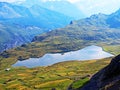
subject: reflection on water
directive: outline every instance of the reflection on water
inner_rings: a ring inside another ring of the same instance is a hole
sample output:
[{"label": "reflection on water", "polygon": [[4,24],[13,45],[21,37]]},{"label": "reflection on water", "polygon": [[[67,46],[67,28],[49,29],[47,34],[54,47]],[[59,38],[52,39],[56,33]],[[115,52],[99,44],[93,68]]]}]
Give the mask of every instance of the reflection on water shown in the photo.
[{"label": "reflection on water", "polygon": [[106,52],[102,50],[102,48],[97,46],[91,45],[93,46],[89,46],[80,50],[76,51],[69,52],[62,54],[58,53],[54,54],[46,54],[42,57],[38,58],[32,58],[22,61],[18,61],[12,66],[24,66],[28,67],[43,66],[51,65],[53,64],[64,61],[77,60],[88,60],[97,59],[109,57],[113,56],[113,55]]}]

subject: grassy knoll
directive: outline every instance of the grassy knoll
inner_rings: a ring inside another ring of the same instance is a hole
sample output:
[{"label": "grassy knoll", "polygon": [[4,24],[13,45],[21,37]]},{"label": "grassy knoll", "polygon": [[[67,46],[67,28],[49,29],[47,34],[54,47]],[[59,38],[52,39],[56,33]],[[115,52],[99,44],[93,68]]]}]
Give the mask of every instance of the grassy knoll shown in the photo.
[{"label": "grassy knoll", "polygon": [[103,46],[103,49],[108,52],[112,54],[116,55],[120,54],[120,45],[105,45],[107,46]]},{"label": "grassy knoll", "polygon": [[65,90],[72,84],[73,86],[71,87],[75,89],[79,87],[80,87],[90,79],[86,78],[88,79],[82,79],[87,75],[92,75],[102,68],[109,64],[111,58],[107,58],[107,59],[98,60],[84,61],[75,61],[63,62],[55,64],[51,66],[41,67],[32,68],[18,67],[14,68],[12,67],[10,71],[8,71],[2,70],[0,73],[0,89],[3,90],[50,90],[55,88],[57,90]]}]

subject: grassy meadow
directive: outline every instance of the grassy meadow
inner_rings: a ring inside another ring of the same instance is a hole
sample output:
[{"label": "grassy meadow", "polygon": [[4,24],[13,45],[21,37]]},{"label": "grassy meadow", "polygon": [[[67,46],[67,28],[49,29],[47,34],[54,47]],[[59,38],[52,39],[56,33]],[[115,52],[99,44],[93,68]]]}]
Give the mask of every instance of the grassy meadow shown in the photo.
[{"label": "grassy meadow", "polygon": [[[88,44],[87,43],[83,45],[83,43],[79,43],[82,41],[74,42],[73,41],[73,45],[68,42],[69,43],[66,42],[65,44],[59,41],[55,42],[54,40],[54,44],[46,42],[34,42],[30,44],[24,45],[21,46],[4,52],[0,54],[0,90],[52,90],[56,89],[57,90],[65,90],[69,88],[73,90],[78,90],[76,89],[80,88],[89,81],[90,77],[104,67],[110,63],[111,58],[102,59],[100,60],[80,61],[75,61],[63,62],[55,64],[51,66],[41,67],[30,68],[22,67],[11,67],[11,65],[15,63],[18,59],[21,60],[23,60],[29,58],[40,57],[47,53],[52,52],[50,53],[63,52],[67,52],[73,50],[77,50],[85,47],[91,45],[97,45],[102,47],[103,49],[104,50],[115,55],[119,54],[120,52],[119,50],[120,46],[120,45],[115,45],[103,43],[99,43],[91,42]],[[6,68],[11,68],[11,70],[9,71],[5,71]],[[57,46],[60,45],[60,48]]]},{"label": "grassy meadow", "polygon": [[85,83],[89,81],[90,77],[102,68],[109,64],[111,58],[107,58],[105,59],[98,60],[82,61],[70,61],[58,63],[51,66],[41,67],[32,68],[20,67],[9,67],[11,68],[10,71],[2,70],[0,72],[0,90],[50,90],[54,89],[59,90],[65,90],[69,88],[71,88],[74,90],[78,90],[76,89],[82,87]]}]

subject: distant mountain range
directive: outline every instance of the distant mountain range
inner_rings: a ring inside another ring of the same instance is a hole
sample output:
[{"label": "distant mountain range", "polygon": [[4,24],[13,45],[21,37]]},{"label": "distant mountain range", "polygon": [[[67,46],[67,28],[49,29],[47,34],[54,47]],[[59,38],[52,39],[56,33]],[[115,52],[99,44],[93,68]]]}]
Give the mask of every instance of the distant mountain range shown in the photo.
[{"label": "distant mountain range", "polygon": [[36,26],[42,28],[50,29],[54,29],[60,27],[62,27],[68,24],[73,18],[71,18],[60,13],[50,10],[43,8],[38,5],[35,5],[29,8],[24,7],[22,6],[10,4],[11,3],[0,2],[0,21],[6,24],[7,23],[14,24],[12,25],[17,24],[18,24],[26,26]]},{"label": "distant mountain range", "polygon": [[24,43],[27,43],[31,41],[33,37],[40,34],[44,32],[46,32],[53,29],[63,27],[70,23],[71,19],[72,20],[74,19],[70,17],[60,13],[50,10],[44,8],[38,5],[34,5],[34,6],[28,8],[23,6],[16,5],[10,4],[12,3],[0,2],[0,35],[1,33],[0,42],[0,52],[9,48],[11,48],[20,45]]},{"label": "distant mountain range", "polygon": [[120,44],[120,19],[119,21],[120,17],[120,10],[116,11],[116,12],[109,15],[105,15],[100,13],[101,14],[92,15],[91,17],[83,19],[76,21],[71,21],[70,25],[67,26],[63,28],[60,28],[50,32],[37,36],[33,39],[33,42],[38,42],[36,43],[42,42],[46,42],[50,44],[51,44],[52,41],[54,41],[52,44],[58,48],[64,50],[68,51],[72,50],[76,48],[78,48],[85,45],[97,44],[101,45],[102,43],[111,44]]},{"label": "distant mountain range", "polygon": [[[65,51],[75,50],[79,48],[84,45],[98,44],[106,42],[106,43],[110,44],[114,44],[119,43],[120,39],[120,29],[119,31],[120,25],[120,10],[116,11],[116,12],[109,15],[102,14],[100,13],[92,16],[88,18],[77,20],[75,21],[71,18],[62,14],[43,8],[38,5],[34,5],[31,7],[15,5],[7,3],[0,3],[1,10],[0,15],[0,23],[5,27],[5,25],[7,26],[14,27],[14,29],[15,30],[11,30],[10,36],[14,35],[15,32],[20,34],[19,37],[22,37],[26,36],[26,40],[23,38],[22,39],[24,40],[18,40],[11,37],[7,43],[6,42],[4,43],[2,42],[7,40],[5,37],[3,41],[1,40],[2,45],[0,46],[2,47],[0,50],[2,51],[6,49],[8,47],[6,47],[7,45],[10,49],[9,42],[11,42],[12,42],[12,47],[23,44],[23,43],[32,41],[34,42],[41,43],[41,42],[51,46],[56,46],[57,49]],[[28,29],[30,27],[32,27],[32,29],[30,33],[29,34],[24,32],[25,31],[27,32],[26,28]],[[1,33],[4,31],[8,32],[7,28],[2,28]],[[18,31],[22,29],[22,33],[21,35]],[[35,36],[42,33],[44,33],[43,32],[48,32],[38,36]],[[34,34],[34,30],[36,30],[36,26],[38,31],[37,30]],[[52,29],[54,29],[54,30],[49,32],[48,31]],[[64,26],[67,25],[67,26],[63,28],[59,28],[62,27]],[[32,35],[32,39],[28,37]],[[16,45],[16,41],[19,41],[18,45],[17,43]],[[3,36],[9,36],[7,34]],[[20,29],[18,30],[15,29],[15,28]],[[66,24],[71,23],[68,25]],[[59,29],[56,29],[54,28],[58,28]],[[10,14],[8,13],[11,12]]]},{"label": "distant mountain range", "polygon": [[[26,0],[26,1],[19,4],[18,2],[18,5],[26,6],[24,7],[30,7],[34,5],[39,5],[43,7],[51,10],[54,11],[61,13],[70,17],[74,17],[73,18],[78,20],[79,19],[86,17],[85,16],[80,9],[73,4],[69,2],[66,0],[56,1],[58,0],[54,1],[56,0],[52,1],[48,1],[44,2],[40,0]],[[15,4],[17,4],[16,2]]]},{"label": "distant mountain range", "polygon": [[[120,10],[119,10],[114,13],[110,15],[99,14],[93,15],[91,17],[83,19],[76,21],[71,21],[70,24],[63,28],[59,28],[51,31],[34,37],[34,38],[30,44],[24,44],[20,47],[13,49],[12,50],[13,53],[11,53],[11,50],[4,52],[2,56],[4,57],[4,55],[7,56],[15,56],[16,53],[13,52],[17,52],[18,53],[16,56],[17,59],[22,60],[29,58],[34,58],[43,56],[46,53],[55,53],[57,52],[62,53],[75,50],[78,50],[84,47],[91,45],[106,46],[119,45],[120,43],[120,26],[118,26],[119,24],[116,26],[116,24],[112,23],[111,24],[111,20],[116,22],[119,23],[119,16],[118,12],[120,12]],[[21,53],[22,51],[22,55]]]},{"label": "distant mountain range", "polygon": [[120,9],[115,12],[109,15],[106,15],[101,13],[94,15],[93,15],[90,17],[85,19],[79,20],[78,19],[77,24],[82,26],[82,25],[86,26],[84,25],[91,26],[89,25],[100,27],[116,28],[120,28]]}]

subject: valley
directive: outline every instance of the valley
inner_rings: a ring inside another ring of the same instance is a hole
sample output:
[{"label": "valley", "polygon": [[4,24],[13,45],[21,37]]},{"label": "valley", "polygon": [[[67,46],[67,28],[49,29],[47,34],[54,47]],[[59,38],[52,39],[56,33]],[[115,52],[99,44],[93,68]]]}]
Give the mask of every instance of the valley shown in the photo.
[{"label": "valley", "polygon": [[104,90],[111,90],[111,88],[118,88],[120,80],[119,79],[119,73],[120,47],[120,9],[117,10],[110,14],[104,14],[100,13],[96,14],[93,9],[94,14],[88,17],[85,17],[89,15],[84,11],[83,6],[79,7],[77,3],[82,1],[74,1],[65,0],[67,1],[60,0],[56,1],[56,0],[51,1],[43,0],[36,0],[36,2],[28,0],[23,1],[3,2],[0,1],[0,78],[0,90],[82,90],[80,89],[86,90],[92,86],[93,90],[103,89]]},{"label": "valley", "polygon": [[[91,45],[95,45],[100,46],[106,51],[115,55],[117,55],[119,52],[120,51],[116,48],[119,48],[120,40],[120,35],[119,37],[120,32],[118,27],[114,28],[112,28],[113,25],[108,23],[109,17],[111,17],[111,15],[107,16],[102,14],[97,14],[99,15],[94,15],[88,18],[82,19],[77,21],[73,21],[67,26],[63,28],[59,28],[49,32],[45,33],[44,33],[33,38],[32,43],[28,44],[24,44],[20,47],[15,48],[4,52],[0,54],[1,62],[1,69],[5,67],[13,64],[18,60],[25,60],[31,58],[37,58],[41,57],[47,53],[64,53],[66,52],[78,50],[86,47]],[[114,15],[116,16],[119,12],[119,10],[112,14],[112,16]],[[6,64],[2,65],[3,62],[7,62]]]},{"label": "valley", "polygon": [[91,45],[93,46],[89,46],[84,48],[77,51],[73,51],[64,53],[53,53],[55,54],[48,53],[43,56],[39,58],[32,58],[25,60],[21,61],[17,61],[16,63],[12,65],[13,67],[24,66],[30,68],[41,66],[48,66],[52,65],[56,63],[67,61],[76,60],[84,61],[87,60],[100,59],[109,57],[113,57],[114,55],[108,53],[102,50],[102,48],[97,46]]}]

